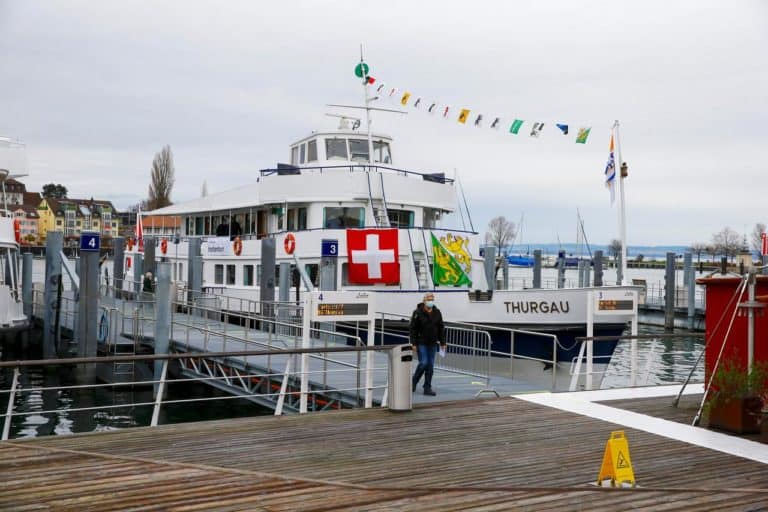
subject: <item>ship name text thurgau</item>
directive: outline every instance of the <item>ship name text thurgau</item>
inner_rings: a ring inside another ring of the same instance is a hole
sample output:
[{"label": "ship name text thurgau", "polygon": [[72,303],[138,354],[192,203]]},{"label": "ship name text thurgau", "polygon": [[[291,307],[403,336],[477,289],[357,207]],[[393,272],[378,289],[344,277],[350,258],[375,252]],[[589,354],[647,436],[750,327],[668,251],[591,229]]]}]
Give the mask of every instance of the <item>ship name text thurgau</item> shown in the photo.
[{"label": "ship name text thurgau", "polygon": [[506,301],[505,304],[507,313],[541,313],[545,314],[560,313],[568,313],[570,309],[569,301]]}]

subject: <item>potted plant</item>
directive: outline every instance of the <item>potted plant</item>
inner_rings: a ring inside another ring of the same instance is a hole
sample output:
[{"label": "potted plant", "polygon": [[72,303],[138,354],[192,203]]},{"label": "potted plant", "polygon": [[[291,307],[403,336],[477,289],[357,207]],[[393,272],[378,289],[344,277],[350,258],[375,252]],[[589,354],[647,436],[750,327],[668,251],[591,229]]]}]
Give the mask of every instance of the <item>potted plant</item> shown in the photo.
[{"label": "potted plant", "polygon": [[746,364],[737,359],[727,359],[719,365],[713,377],[711,393],[708,398],[707,407],[709,415],[709,426],[740,434],[749,433],[759,433],[763,406],[768,398],[768,362],[762,361],[753,363],[751,372],[747,372]]}]

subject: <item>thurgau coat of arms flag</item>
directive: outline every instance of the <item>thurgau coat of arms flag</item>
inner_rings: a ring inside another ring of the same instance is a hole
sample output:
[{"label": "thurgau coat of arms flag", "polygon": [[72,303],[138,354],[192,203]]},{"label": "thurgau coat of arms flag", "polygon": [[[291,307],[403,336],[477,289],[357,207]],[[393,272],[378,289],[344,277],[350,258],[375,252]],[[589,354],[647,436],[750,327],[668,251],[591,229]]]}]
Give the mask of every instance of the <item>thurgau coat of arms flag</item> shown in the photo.
[{"label": "thurgau coat of arms flag", "polygon": [[433,263],[432,276],[434,285],[446,285],[451,286],[472,285],[471,281],[455,258],[440,242],[433,233],[431,235],[433,254]]},{"label": "thurgau coat of arms flag", "polygon": [[398,233],[398,229],[349,229],[345,232],[347,237],[348,279],[350,284],[398,284],[400,280]]}]

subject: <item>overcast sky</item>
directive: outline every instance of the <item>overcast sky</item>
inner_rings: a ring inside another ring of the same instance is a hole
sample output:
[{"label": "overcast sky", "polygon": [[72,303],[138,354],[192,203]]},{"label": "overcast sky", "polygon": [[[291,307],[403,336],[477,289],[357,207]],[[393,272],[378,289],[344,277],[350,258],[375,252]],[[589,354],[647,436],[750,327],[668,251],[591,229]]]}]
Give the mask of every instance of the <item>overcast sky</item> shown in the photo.
[{"label": "overcast sky", "polygon": [[[605,243],[618,236],[617,210],[602,183],[612,121],[620,119],[622,154],[631,171],[626,181],[628,244],[686,244],[707,240],[726,225],[742,233],[768,220],[765,151],[768,129],[768,1],[661,1],[431,2],[398,1],[376,2],[191,2],[133,1],[105,2],[0,0],[0,135],[16,136],[28,144],[29,177],[23,180],[32,191],[51,181],[66,185],[72,197],[110,198],[120,209],[146,196],[152,157],[165,143],[172,146],[176,167],[175,202],[198,197],[205,179],[211,194],[254,181],[257,170],[288,159],[288,144],[313,130],[334,127],[325,103],[359,103],[363,91],[352,73],[363,42],[372,76],[393,86],[489,117],[547,122],[540,139],[466,126],[413,111],[407,116],[377,115],[373,128],[395,137],[395,165],[415,170],[459,172],[477,231],[484,231],[489,219],[499,214],[517,222],[524,216],[522,243],[576,241],[576,210],[580,209],[590,243]],[[554,121],[594,127],[586,145],[578,145],[555,130]]]}]

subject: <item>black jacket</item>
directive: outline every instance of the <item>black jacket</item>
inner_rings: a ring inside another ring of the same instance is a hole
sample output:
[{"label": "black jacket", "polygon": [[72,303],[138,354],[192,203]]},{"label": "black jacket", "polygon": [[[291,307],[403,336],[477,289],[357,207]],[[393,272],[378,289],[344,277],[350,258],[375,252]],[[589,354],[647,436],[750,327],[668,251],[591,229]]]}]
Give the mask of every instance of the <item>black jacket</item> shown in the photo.
[{"label": "black jacket", "polygon": [[411,316],[410,325],[410,340],[412,344],[425,344],[430,345],[439,342],[445,343],[445,329],[441,312],[437,307],[433,307],[430,313],[425,310],[423,303],[419,303]]}]

